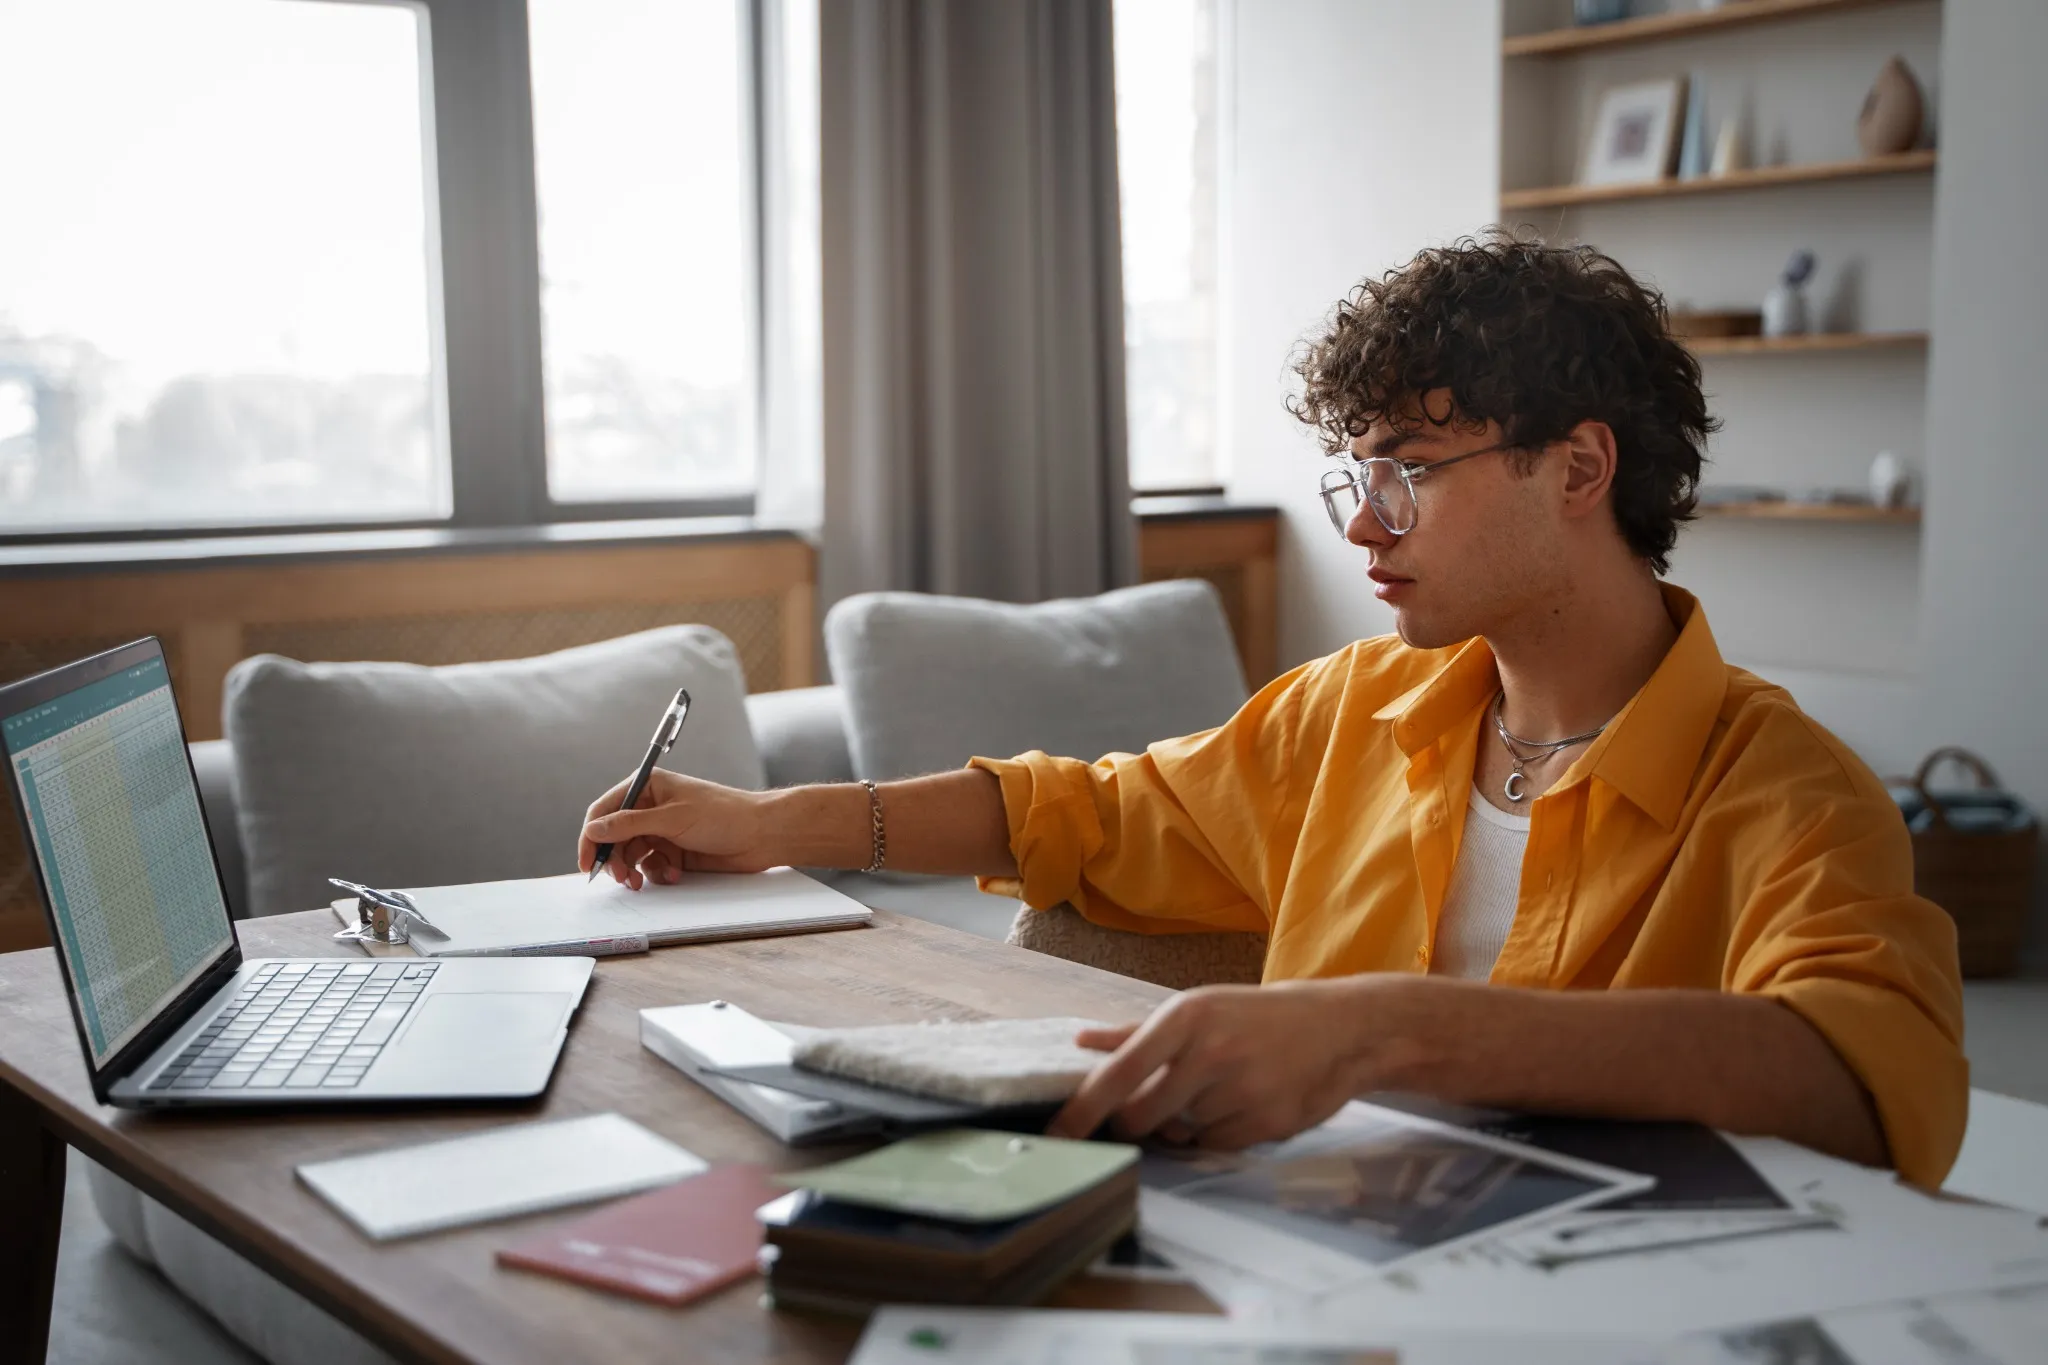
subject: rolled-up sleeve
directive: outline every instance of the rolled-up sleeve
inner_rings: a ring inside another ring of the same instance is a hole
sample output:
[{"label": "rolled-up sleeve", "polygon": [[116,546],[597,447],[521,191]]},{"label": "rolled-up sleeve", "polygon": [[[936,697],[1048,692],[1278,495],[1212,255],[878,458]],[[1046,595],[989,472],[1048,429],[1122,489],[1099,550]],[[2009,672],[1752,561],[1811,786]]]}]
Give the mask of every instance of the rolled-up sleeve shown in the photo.
[{"label": "rolled-up sleeve", "polygon": [[1940,907],[1914,894],[1910,840],[1892,800],[1867,777],[1820,804],[1820,813],[1782,849],[1739,914],[1730,947],[1728,988],[1772,996],[1796,1011],[1824,1036],[1874,1102],[1896,1170],[1910,1182],[1938,1188],[1960,1149],[1968,1110],[1968,1065],[1963,1052],[1963,1015],[1954,923]]},{"label": "rolled-up sleeve", "polygon": [[1309,665],[1274,681],[1218,729],[1150,745],[1143,754],[1110,754],[1092,762],[1032,752],[1009,759],[975,757],[969,764],[999,778],[1018,879],[982,878],[983,890],[1018,896],[1037,910],[1069,902],[1091,921],[1107,927],[1154,934],[1229,930],[1266,933],[1293,840],[1286,827],[1300,817],[1290,796],[1291,762]]}]

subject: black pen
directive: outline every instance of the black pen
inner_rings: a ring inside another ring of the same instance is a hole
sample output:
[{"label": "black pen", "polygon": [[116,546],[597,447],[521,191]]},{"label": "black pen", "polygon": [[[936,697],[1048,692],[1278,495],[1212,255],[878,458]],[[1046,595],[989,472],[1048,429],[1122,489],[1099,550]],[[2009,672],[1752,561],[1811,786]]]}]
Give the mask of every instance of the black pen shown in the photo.
[{"label": "black pen", "polygon": [[[690,707],[690,697],[686,690],[679,688],[673,700],[661,718],[647,750],[626,792],[619,810],[632,810],[643,792],[656,763],[675,743]],[[585,884],[593,880],[611,855],[614,845],[609,842],[597,846],[593,866]]]}]

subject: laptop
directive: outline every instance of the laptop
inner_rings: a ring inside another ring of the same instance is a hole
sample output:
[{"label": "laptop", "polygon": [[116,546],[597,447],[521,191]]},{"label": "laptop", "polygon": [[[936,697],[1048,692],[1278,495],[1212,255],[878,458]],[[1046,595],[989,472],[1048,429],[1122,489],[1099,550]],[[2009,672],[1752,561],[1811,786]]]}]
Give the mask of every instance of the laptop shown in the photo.
[{"label": "laptop", "polygon": [[244,959],[228,910],[161,644],[151,637],[0,688],[0,749],[96,1095],[100,1103],[135,1108],[528,1098],[545,1090],[595,963],[591,957],[431,960],[407,958]]}]

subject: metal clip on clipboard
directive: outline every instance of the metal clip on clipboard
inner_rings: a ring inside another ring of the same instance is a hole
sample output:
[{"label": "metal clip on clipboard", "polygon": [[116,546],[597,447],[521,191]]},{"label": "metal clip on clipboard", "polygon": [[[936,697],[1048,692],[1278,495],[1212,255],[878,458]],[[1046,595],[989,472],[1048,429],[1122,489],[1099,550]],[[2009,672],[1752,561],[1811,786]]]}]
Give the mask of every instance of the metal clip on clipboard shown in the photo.
[{"label": "metal clip on clipboard", "polygon": [[416,931],[434,938],[449,937],[421,912],[411,897],[402,892],[386,891],[337,878],[329,878],[330,883],[356,896],[359,923],[332,934],[334,940],[393,945],[408,944]]}]

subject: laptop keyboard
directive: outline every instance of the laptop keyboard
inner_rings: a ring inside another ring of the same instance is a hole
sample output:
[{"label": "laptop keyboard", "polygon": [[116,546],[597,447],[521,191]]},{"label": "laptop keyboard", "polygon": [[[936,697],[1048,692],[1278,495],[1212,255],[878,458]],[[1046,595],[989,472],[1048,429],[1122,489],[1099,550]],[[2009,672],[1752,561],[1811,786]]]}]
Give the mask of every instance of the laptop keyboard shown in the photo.
[{"label": "laptop keyboard", "polygon": [[146,1088],[151,1091],[271,1091],[348,1089],[359,1083],[438,968],[435,963],[299,963],[266,964]]}]

